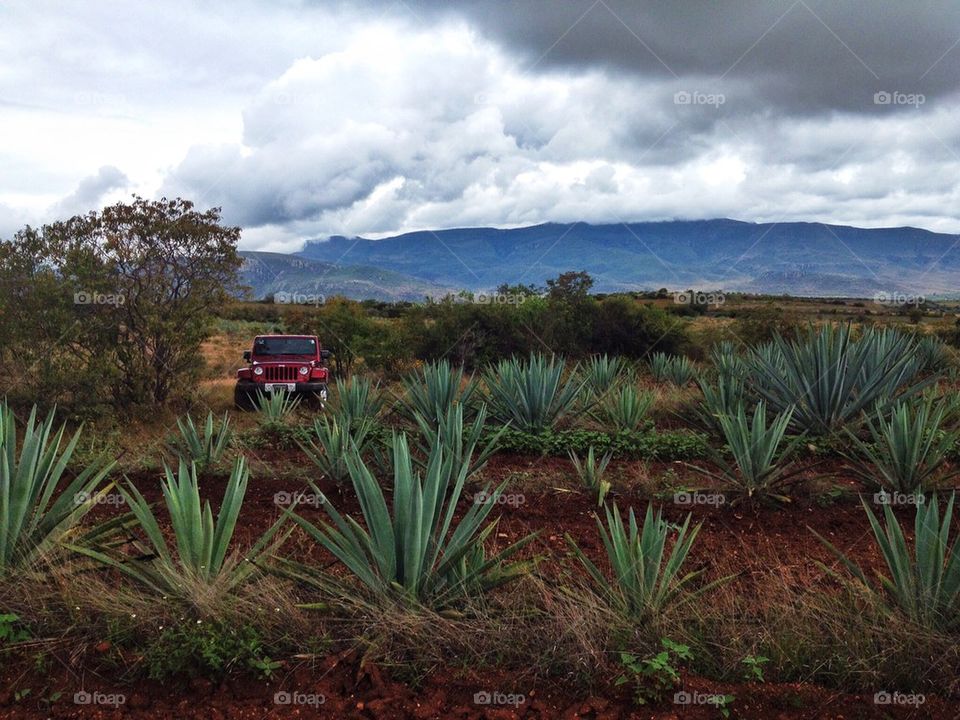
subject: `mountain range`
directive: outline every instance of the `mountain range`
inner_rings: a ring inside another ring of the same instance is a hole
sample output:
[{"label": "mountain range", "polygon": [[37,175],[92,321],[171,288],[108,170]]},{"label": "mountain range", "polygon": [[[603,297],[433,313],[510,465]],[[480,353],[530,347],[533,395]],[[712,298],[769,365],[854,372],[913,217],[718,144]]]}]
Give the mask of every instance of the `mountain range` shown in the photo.
[{"label": "mountain range", "polygon": [[960,237],[909,227],[872,229],[804,222],[752,223],[726,219],[611,224],[551,223],[513,229],[469,228],[413,232],[382,239],[334,237],[308,241],[297,254],[245,253],[244,278],[259,296],[278,289],[362,298],[422,300],[425,295],[439,296],[452,289],[490,290],[501,284],[537,284],[570,270],[586,270],[595,279],[594,292],[665,289],[695,289],[806,296],[870,297],[883,292],[933,297],[960,294]]}]

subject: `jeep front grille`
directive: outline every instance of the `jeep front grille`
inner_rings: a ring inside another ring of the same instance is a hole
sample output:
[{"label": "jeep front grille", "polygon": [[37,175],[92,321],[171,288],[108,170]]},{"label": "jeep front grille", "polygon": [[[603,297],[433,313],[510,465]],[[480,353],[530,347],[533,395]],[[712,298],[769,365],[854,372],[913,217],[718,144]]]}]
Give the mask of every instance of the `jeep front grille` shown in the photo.
[{"label": "jeep front grille", "polygon": [[282,367],[276,366],[265,366],[264,378],[266,382],[294,382],[298,380],[298,366],[286,366]]}]

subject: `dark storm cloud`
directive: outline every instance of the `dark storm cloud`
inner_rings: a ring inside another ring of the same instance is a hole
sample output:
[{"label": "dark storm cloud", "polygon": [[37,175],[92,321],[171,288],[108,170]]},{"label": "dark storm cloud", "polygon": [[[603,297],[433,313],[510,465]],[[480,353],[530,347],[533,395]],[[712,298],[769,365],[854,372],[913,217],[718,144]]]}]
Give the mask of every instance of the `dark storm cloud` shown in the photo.
[{"label": "dark storm cloud", "polygon": [[523,54],[529,69],[576,68],[602,66],[649,78],[682,80],[700,76],[721,87],[728,80],[746,80],[763,103],[795,113],[815,113],[836,109],[880,114],[890,108],[873,103],[875,92],[920,93],[930,101],[955,93],[960,85],[960,3],[881,0],[869,2],[837,2],[833,0],[768,0],[644,2],[633,0],[520,0],[516,2],[467,1],[454,4],[409,0],[403,4],[417,18],[461,17],[488,36]]}]

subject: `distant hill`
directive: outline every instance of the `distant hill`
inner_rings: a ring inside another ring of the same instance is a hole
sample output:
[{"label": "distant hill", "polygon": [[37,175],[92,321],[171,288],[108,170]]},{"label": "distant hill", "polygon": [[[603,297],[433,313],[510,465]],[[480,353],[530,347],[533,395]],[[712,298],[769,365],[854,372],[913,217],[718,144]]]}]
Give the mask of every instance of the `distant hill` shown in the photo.
[{"label": "distant hill", "polygon": [[931,296],[960,294],[960,236],[941,234],[915,228],[864,229],[846,226],[793,222],[758,224],[725,219],[597,225],[553,223],[515,229],[475,228],[414,232],[379,240],[337,237],[307,242],[299,256],[315,260],[347,262],[398,272],[433,284],[472,289],[488,289],[504,283],[538,283],[569,270],[586,270],[596,278],[595,291],[698,288],[777,294],[861,297],[881,292],[901,292]]},{"label": "distant hill", "polygon": [[451,288],[386,269],[364,266],[336,264],[280,253],[240,251],[244,262],[241,271],[241,282],[250,288],[253,298],[262,299],[280,293],[329,297],[342,296],[354,299],[371,299],[387,301],[421,301],[428,295],[438,297],[450,292]]}]

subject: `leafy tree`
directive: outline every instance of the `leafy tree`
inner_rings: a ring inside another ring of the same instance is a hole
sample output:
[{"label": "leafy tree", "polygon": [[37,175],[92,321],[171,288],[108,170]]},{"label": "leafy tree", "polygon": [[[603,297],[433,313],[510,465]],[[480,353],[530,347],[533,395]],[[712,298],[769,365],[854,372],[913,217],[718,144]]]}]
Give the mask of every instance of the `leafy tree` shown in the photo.
[{"label": "leafy tree", "polygon": [[133,200],[37,228],[25,227],[3,249],[5,263],[0,303],[5,319],[10,308],[17,307],[20,327],[4,350],[31,356],[52,373],[44,379],[48,401],[78,399],[74,388],[79,381],[89,383],[88,392],[108,390],[110,399],[122,405],[167,401],[175,387],[188,387],[202,369],[201,343],[209,334],[212,315],[238,291],[237,272],[242,262],[236,250],[241,228],[222,226],[218,207],[202,212],[184,199],[151,201],[135,196]]}]

